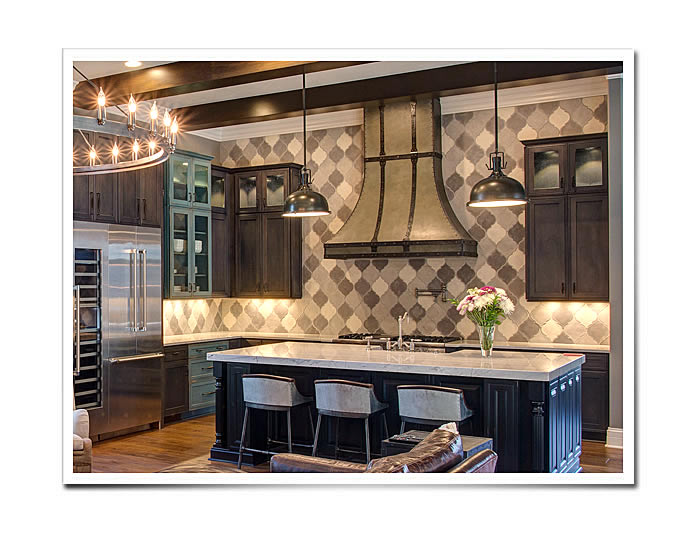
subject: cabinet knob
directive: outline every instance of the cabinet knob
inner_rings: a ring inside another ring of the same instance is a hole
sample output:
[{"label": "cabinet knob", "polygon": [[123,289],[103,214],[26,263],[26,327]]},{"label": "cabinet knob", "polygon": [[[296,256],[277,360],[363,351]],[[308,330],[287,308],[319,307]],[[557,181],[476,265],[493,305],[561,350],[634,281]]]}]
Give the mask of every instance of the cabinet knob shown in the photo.
[{"label": "cabinet knob", "polygon": [[555,397],[557,393],[556,389],[552,389],[551,392],[551,396],[554,397]]},{"label": "cabinet knob", "polygon": [[564,384],[560,385],[560,389],[562,392],[565,391],[566,387],[566,386],[567,385]]},{"label": "cabinet knob", "polygon": [[570,379],[568,381],[569,386],[572,386],[573,385],[573,381],[574,380]]}]

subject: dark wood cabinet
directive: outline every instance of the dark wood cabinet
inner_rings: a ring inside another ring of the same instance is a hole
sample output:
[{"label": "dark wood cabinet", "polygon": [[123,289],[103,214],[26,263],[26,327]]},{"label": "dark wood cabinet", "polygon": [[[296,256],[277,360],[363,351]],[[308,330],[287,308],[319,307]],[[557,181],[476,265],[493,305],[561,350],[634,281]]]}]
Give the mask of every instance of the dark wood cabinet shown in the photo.
[{"label": "dark wood cabinet", "polygon": [[230,231],[229,222],[225,213],[220,213],[212,211],[211,232],[212,258],[212,296],[217,297],[226,297],[230,296],[231,288],[231,273],[230,269],[231,251],[229,229]]},{"label": "dark wood cabinet", "polygon": [[164,168],[162,164],[156,166],[129,172],[119,173],[118,177],[119,195],[119,222],[123,224],[143,226],[160,227],[162,222]]},{"label": "dark wood cabinet", "polygon": [[609,296],[608,287],[609,283],[608,248],[609,239],[608,232],[608,195],[593,194],[591,195],[575,195],[569,198],[569,209],[570,253],[571,261],[569,298],[573,300],[607,300]]},{"label": "dark wood cabinet", "polygon": [[[163,164],[143,169],[123,173],[77,176],[73,177],[74,220],[91,221],[155,227],[161,227],[162,220],[163,188]],[[91,132],[84,135],[93,146],[100,157],[111,156],[111,150],[114,144],[120,145],[119,137]],[[88,165],[90,147],[76,130],[74,134],[74,164]]]},{"label": "dark wood cabinet", "polygon": [[179,347],[169,347],[165,349],[165,356],[163,364],[163,393],[162,397],[163,409],[163,417],[184,413],[188,411],[189,407],[189,384],[188,353],[187,346],[181,346]]},{"label": "dark wood cabinet", "polygon": [[525,142],[526,184],[529,199],[526,209],[526,298],[531,301],[608,301],[608,257],[607,134],[592,136],[578,136]]},{"label": "dark wood cabinet", "polygon": [[519,434],[519,406],[518,381],[492,380],[485,380],[484,385],[485,401],[484,406],[484,436],[494,439],[494,450],[498,455],[497,472],[519,472],[519,466],[518,440]]},{"label": "dark wood cabinet", "polygon": [[581,415],[583,438],[587,439],[605,441],[609,422],[609,355],[603,354],[587,353],[586,361],[581,370],[582,385],[581,396]]},{"label": "dark wood cabinet", "polygon": [[235,201],[234,238],[233,280],[234,284],[233,296],[263,298],[301,298],[302,293],[301,272],[301,220],[282,217],[281,211],[292,181],[298,181],[300,166],[293,164],[271,167],[250,167],[233,171],[231,189]]}]

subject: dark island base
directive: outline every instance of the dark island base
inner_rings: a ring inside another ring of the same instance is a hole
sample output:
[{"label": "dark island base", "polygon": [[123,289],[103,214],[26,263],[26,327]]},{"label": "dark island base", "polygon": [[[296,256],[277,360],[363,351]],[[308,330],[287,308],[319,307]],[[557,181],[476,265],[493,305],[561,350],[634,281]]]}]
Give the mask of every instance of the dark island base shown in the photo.
[{"label": "dark island base", "polygon": [[[339,378],[373,384],[378,398],[388,404],[387,421],[390,435],[399,432],[398,400],[396,386],[406,384],[428,384],[462,389],[467,403],[475,415],[460,425],[461,434],[493,438],[493,449],[499,454],[497,472],[579,472],[581,447],[581,367],[575,368],[563,376],[549,382],[492,379],[351,370],[343,370],[222,362],[214,361],[214,374],[216,381],[216,441],[210,452],[213,459],[237,463],[244,411],[241,375],[248,373],[262,373],[293,377],[300,391],[305,395],[314,396],[314,379]],[[342,449],[339,458],[364,461],[362,443],[364,439],[362,421],[343,418],[336,432],[336,420],[324,418],[319,438],[319,455],[333,457],[336,444]],[[286,451],[286,419],[284,415],[251,409],[245,447],[265,449],[269,440],[281,442],[279,450]],[[300,407],[292,412],[292,428],[294,452],[310,454],[313,437],[306,407]],[[371,449],[379,457],[382,435],[381,424],[378,420],[370,423]],[[269,456],[244,451],[243,464],[256,465],[267,460]],[[317,412],[312,408],[315,422]]]}]

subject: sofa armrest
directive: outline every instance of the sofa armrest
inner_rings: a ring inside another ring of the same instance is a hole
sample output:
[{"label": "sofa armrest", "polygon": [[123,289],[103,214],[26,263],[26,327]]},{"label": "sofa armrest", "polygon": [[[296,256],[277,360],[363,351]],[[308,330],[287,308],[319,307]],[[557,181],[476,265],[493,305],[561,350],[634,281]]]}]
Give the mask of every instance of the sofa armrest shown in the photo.
[{"label": "sofa armrest", "polygon": [[83,409],[78,409],[73,411],[73,433],[78,435],[83,439],[89,438],[89,415],[87,410]]},{"label": "sofa armrest", "polygon": [[284,453],[272,456],[270,463],[270,472],[277,473],[363,473],[366,469],[366,465],[331,459],[322,458],[296,454]]},{"label": "sofa armrest", "polygon": [[477,453],[466,459],[458,465],[447,472],[452,473],[491,473],[495,472],[496,465],[498,457],[496,453],[489,449]]}]

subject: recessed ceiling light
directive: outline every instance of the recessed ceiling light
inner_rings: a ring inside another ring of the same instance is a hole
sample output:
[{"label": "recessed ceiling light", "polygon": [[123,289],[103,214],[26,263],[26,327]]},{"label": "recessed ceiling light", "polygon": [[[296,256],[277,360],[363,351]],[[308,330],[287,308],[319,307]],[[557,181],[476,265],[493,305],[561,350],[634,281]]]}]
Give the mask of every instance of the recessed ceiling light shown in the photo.
[{"label": "recessed ceiling light", "polygon": [[129,60],[124,63],[125,66],[130,68],[139,67],[142,65],[142,62],[137,60]]}]

